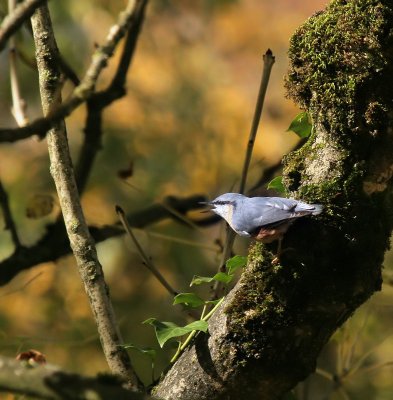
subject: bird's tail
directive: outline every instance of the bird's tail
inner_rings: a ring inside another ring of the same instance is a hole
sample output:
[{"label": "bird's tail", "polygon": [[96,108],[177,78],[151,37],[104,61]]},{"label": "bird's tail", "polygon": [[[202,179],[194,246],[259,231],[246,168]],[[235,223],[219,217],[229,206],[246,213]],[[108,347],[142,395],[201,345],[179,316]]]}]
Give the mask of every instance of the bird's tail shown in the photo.
[{"label": "bird's tail", "polygon": [[298,213],[298,216],[309,215],[316,215],[320,214],[323,210],[323,206],[319,204],[309,204],[299,201],[298,201],[294,210],[297,215]]},{"label": "bird's tail", "polygon": [[320,214],[323,210],[323,206],[319,204],[314,204],[310,205],[315,209],[313,211],[312,209],[311,215],[316,215]]}]

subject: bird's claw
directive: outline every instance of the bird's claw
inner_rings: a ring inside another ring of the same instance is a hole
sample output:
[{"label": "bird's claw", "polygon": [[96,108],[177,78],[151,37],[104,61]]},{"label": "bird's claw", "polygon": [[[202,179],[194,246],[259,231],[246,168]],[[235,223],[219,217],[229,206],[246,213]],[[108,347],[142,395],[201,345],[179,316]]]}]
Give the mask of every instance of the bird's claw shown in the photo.
[{"label": "bird's claw", "polygon": [[278,256],[277,256],[275,257],[274,257],[271,263],[274,267],[275,266],[279,264],[280,262],[280,260]]}]

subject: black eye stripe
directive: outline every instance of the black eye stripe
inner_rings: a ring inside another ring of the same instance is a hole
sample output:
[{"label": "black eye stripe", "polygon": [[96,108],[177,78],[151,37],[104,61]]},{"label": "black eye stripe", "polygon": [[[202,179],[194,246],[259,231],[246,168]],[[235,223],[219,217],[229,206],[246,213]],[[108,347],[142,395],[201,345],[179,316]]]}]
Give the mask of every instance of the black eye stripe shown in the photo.
[{"label": "black eye stripe", "polygon": [[234,202],[230,201],[225,201],[217,200],[219,201],[215,201],[211,204],[220,205],[234,205]]}]

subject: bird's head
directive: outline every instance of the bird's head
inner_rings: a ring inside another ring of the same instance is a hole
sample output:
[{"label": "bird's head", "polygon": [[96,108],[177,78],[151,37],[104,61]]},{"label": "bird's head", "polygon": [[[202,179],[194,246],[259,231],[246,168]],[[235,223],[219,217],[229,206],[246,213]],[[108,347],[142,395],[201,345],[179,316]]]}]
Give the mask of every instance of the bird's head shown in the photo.
[{"label": "bird's head", "polygon": [[234,211],[240,202],[244,197],[243,195],[235,193],[228,193],[221,195],[210,202],[206,202],[202,203],[208,205],[212,211],[223,218],[231,224]]}]

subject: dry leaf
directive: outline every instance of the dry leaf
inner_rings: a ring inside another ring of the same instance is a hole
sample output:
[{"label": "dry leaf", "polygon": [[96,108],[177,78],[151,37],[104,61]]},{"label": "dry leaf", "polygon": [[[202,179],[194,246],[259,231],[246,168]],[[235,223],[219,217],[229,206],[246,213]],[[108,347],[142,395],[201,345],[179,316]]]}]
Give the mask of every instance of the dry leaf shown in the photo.
[{"label": "dry leaf", "polygon": [[33,349],[21,353],[17,355],[16,360],[23,361],[33,366],[39,364],[37,365],[42,365],[46,364],[46,359],[45,355],[38,351]]},{"label": "dry leaf", "polygon": [[128,168],[119,170],[117,174],[120,179],[127,179],[133,176],[134,170],[134,163],[135,162],[131,161]]},{"label": "dry leaf", "polygon": [[52,196],[47,194],[36,194],[30,198],[27,204],[26,211],[26,217],[33,219],[37,219],[46,216],[52,212],[54,205],[54,200]]}]

